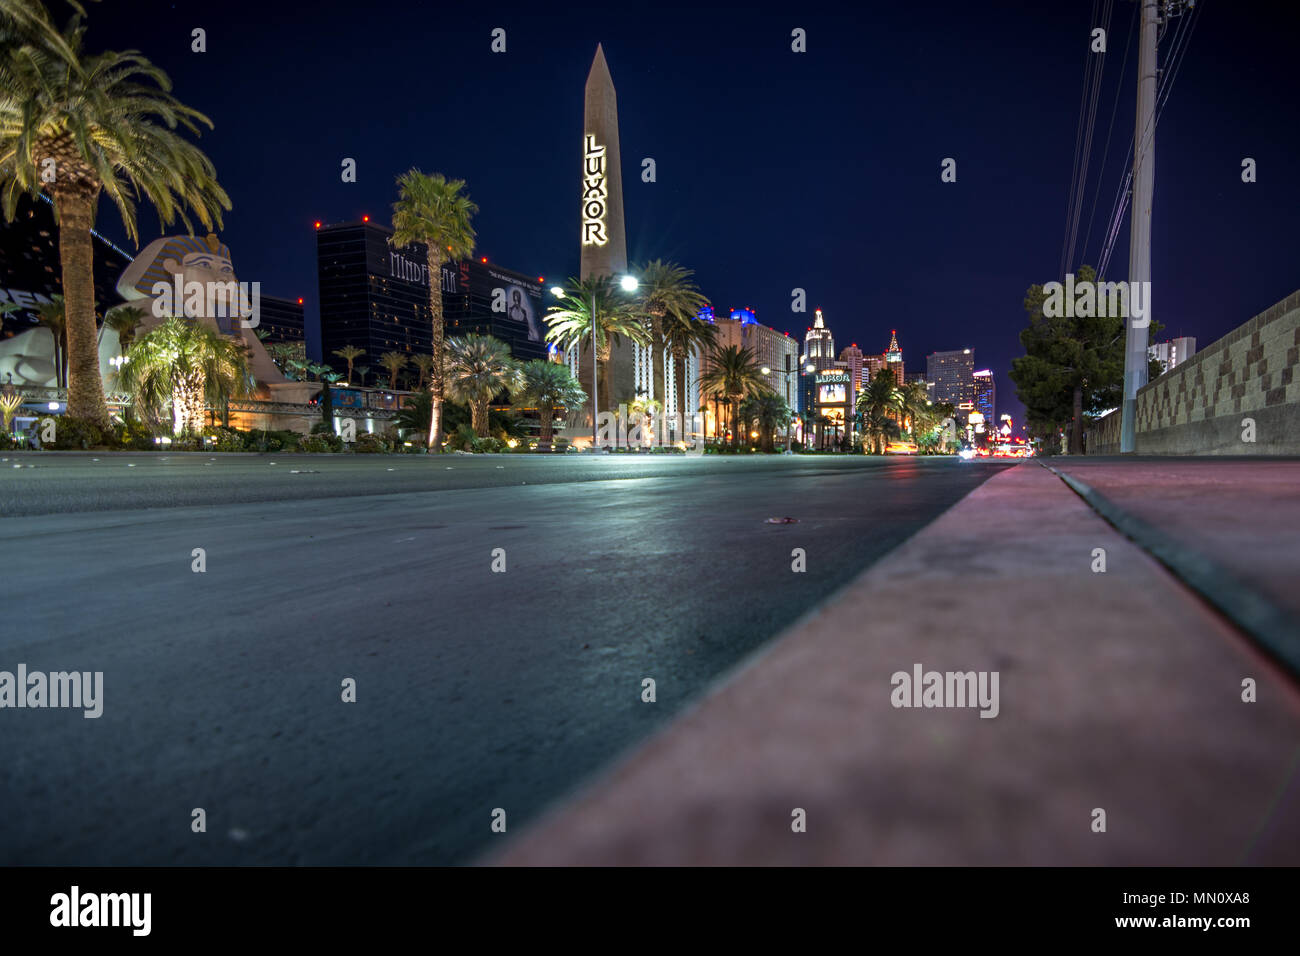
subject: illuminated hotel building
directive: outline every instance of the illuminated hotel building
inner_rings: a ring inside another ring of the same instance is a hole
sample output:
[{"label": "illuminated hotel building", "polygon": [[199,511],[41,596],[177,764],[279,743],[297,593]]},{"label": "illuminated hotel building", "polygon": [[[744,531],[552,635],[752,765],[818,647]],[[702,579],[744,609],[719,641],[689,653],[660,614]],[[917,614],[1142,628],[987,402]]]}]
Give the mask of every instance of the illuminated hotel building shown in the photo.
[{"label": "illuminated hotel building", "polygon": [[841,351],[838,364],[850,370],[850,379],[855,389],[860,391],[863,384],[863,377],[864,357],[860,348],[855,343]]},{"label": "illuminated hotel building", "polygon": [[1176,338],[1166,342],[1158,343],[1148,346],[1148,357],[1158,360],[1162,365],[1165,371],[1169,371],[1195,354],[1196,350],[1196,337],[1185,336]]},{"label": "illuminated hotel building", "polygon": [[904,385],[904,370],[903,355],[896,338],[896,330],[891,330],[891,338],[889,346],[883,356],[885,367],[894,372],[897,383],[900,388]]},{"label": "illuminated hotel building", "polygon": [[304,308],[302,299],[290,300],[263,294],[260,298],[258,333],[263,342],[268,344],[304,342]]},{"label": "illuminated hotel building", "polygon": [[964,406],[968,409],[974,408],[975,388],[973,376],[973,349],[938,351],[927,356],[927,378],[931,399],[936,402],[947,402],[959,408]]},{"label": "illuminated hotel building", "polygon": [[807,362],[812,364],[819,370],[833,367],[835,362],[834,340],[831,331],[825,327],[822,309],[815,309],[815,325],[807,330],[804,342],[804,354]]},{"label": "illuminated hotel building", "polygon": [[883,354],[864,355],[860,381],[860,388],[865,388],[879,371],[885,367],[885,360]]},{"label": "illuminated hotel building", "polygon": [[[718,331],[717,342],[719,348],[735,347],[751,349],[759,365],[770,370],[766,378],[773,390],[779,394],[793,411],[799,410],[799,377],[796,373],[800,366],[798,341],[787,334],[759,323],[752,308],[731,309],[729,318],[713,318]],[[789,368],[791,375],[783,374]]]},{"label": "illuminated hotel building", "polygon": [[983,415],[986,422],[992,423],[996,421],[995,413],[996,399],[995,383],[991,370],[981,370],[973,373],[974,387],[974,409]]},{"label": "illuminated hotel building", "polygon": [[[380,356],[391,351],[413,354],[432,354],[432,333],[426,252],[422,244],[394,250],[389,244],[392,229],[365,221],[318,227],[317,243],[322,361],[343,372],[347,363],[332,353],[348,344],[365,350],[364,364],[377,365]],[[527,276],[478,260],[443,263],[440,272],[445,332],[448,337],[470,334],[491,335],[506,343],[515,359],[545,358],[542,285],[536,276]]]}]

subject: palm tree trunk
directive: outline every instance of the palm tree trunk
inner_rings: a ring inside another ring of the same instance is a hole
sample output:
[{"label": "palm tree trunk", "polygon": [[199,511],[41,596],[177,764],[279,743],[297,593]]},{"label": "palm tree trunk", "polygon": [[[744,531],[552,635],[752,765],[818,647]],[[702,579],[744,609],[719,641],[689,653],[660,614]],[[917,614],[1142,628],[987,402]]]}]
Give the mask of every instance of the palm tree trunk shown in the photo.
[{"label": "palm tree trunk", "polygon": [[488,433],[488,401],[475,399],[471,404],[472,422],[475,433],[480,438],[487,437]]},{"label": "palm tree trunk", "polygon": [[649,398],[658,400],[663,403],[662,407],[666,410],[666,378],[664,364],[665,359],[663,325],[663,316],[658,313],[652,313],[652,326],[653,340],[651,348],[652,372],[652,387],[653,391]]},{"label": "palm tree trunk", "polygon": [[554,413],[554,406],[543,404],[539,406],[540,422],[540,435],[538,449],[541,453],[551,451],[552,442]]},{"label": "palm tree trunk", "polygon": [[431,244],[427,251],[427,259],[429,282],[429,294],[432,328],[432,355],[434,360],[430,375],[431,403],[431,414],[430,431],[428,440],[430,449],[440,451],[444,440],[443,417],[443,407],[445,399],[444,348],[445,330],[441,289],[441,254]]},{"label": "palm tree trunk", "polygon": [[1073,391],[1073,420],[1070,437],[1069,454],[1074,455],[1082,455],[1082,434],[1083,420],[1082,397],[1082,387],[1076,386]]},{"label": "palm tree trunk", "polygon": [[92,226],[94,204],[93,197],[84,195],[84,190],[55,190],[56,206],[58,210],[60,254],[66,320],[68,384],[67,415],[92,421],[104,429],[110,422],[100,374],[94,306]]},{"label": "palm tree trunk", "polygon": [[686,361],[685,352],[674,354],[675,368],[675,376],[677,396],[677,408],[680,425],[676,438],[680,441],[685,441],[686,431],[686,414],[688,394],[687,385],[685,381],[686,371]]},{"label": "palm tree trunk", "polygon": [[[611,362],[609,356],[598,358],[598,365],[600,404],[600,410],[607,412],[614,416],[617,411],[613,406],[612,396],[613,392],[610,371]],[[617,422],[615,418],[615,441],[617,445]]]}]

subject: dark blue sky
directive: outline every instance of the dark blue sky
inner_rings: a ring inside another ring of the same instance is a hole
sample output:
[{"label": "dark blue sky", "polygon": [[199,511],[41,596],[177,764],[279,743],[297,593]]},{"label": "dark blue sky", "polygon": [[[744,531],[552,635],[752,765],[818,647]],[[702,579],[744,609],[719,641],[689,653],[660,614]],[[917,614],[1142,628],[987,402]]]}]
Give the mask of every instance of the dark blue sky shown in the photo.
[{"label": "dark blue sky", "polygon": [[[1038,2],[741,5],[404,3],[103,0],[91,5],[88,47],[137,47],[172,76],[178,97],[212,117],[216,128],[201,139],[235,205],[222,230],[241,280],[260,280],[265,293],[305,299],[311,323],[317,298],[313,220],[390,219],[395,176],[412,166],[465,179],[476,203],[480,253],[506,267],[552,279],[577,273],[582,90],[597,42],[603,42],[618,94],[629,257],[674,259],[689,268],[718,307],[751,305],[764,323],[800,336],[822,306],[837,343],[880,352],[896,327],[909,371],[924,370],[928,351],[973,347],[978,365],[997,372],[999,410],[1021,416],[1007,372],[1019,349],[1025,287],[1058,278],[1086,52],[1095,4],[1089,0]],[[1295,15],[1228,0],[1202,0],[1158,132],[1153,258],[1155,317],[1170,335],[1194,334],[1202,347],[1300,287],[1300,134]],[[1074,262],[1096,262],[1134,122],[1136,50],[1129,52],[1106,166],[1100,165],[1135,4],[1115,2],[1079,245],[1087,231],[1099,172],[1105,172],[1090,241]],[[1124,225],[1107,278],[1126,278],[1129,245]],[[1239,164],[1247,155],[1258,160],[1258,183],[1242,184]],[[114,239],[121,235],[116,213],[103,206],[99,227]],[[340,182],[342,158],[358,160],[358,183]],[[793,287],[807,289],[809,313],[791,313]],[[942,158],[957,159],[958,182],[940,183]],[[206,29],[208,53],[190,52],[192,28]],[[489,52],[494,27],[507,29],[507,53]],[[656,159],[658,182],[641,183],[639,162]],[[808,53],[790,52],[794,27],[807,30]],[[141,220],[145,242],[158,233],[154,216]]]}]

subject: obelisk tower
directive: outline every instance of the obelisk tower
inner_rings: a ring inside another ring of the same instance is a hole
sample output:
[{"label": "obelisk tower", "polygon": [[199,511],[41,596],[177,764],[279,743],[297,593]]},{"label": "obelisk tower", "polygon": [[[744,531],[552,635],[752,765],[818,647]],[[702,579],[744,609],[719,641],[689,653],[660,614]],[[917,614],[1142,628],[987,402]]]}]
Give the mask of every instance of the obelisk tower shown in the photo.
[{"label": "obelisk tower", "polygon": [[599,44],[585,86],[584,121],[582,152],[581,247],[580,277],[584,279],[598,275],[620,275],[627,270],[627,262],[616,93],[602,48]]}]

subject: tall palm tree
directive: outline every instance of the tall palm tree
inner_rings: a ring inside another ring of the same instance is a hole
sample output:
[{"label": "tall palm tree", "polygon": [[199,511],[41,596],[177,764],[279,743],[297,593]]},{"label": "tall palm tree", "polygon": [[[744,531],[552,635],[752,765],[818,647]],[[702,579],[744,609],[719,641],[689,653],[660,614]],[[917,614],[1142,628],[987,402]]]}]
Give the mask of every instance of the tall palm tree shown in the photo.
[{"label": "tall palm tree", "polygon": [[513,390],[518,384],[518,369],[507,344],[491,336],[470,335],[448,339],[446,378],[447,391],[454,401],[466,403],[470,407],[472,428],[478,437],[488,437],[489,402],[503,390]]},{"label": "tall palm tree", "polygon": [[732,418],[732,446],[738,446],[740,437],[739,416],[740,403],[743,399],[771,391],[770,387],[762,373],[762,367],[752,349],[745,347],[729,346],[725,348],[715,348],[709,358],[709,367],[701,379],[704,389],[722,394],[729,404]]},{"label": "tall palm tree", "polygon": [[222,406],[230,398],[250,394],[251,388],[246,346],[242,342],[220,334],[204,324],[173,316],[135,341],[127,353],[118,378],[118,387],[132,394],[136,411],[143,417],[157,422],[170,405],[174,434],[199,434],[202,430],[205,405]]},{"label": "tall palm tree", "polygon": [[67,322],[65,301],[62,295],[53,295],[50,301],[38,304],[35,309],[40,325],[50,330],[54,342],[53,355],[55,369],[56,387],[63,388],[67,387],[68,358],[67,351]]},{"label": "tall palm tree", "polygon": [[405,353],[390,351],[379,356],[379,364],[388,372],[390,381],[390,389],[394,390],[398,388],[397,379],[400,372],[407,366],[409,359]]},{"label": "tall palm tree", "polygon": [[[93,282],[92,228],[99,195],[105,192],[120,212],[129,239],[137,242],[136,204],[141,197],[153,205],[163,226],[179,219],[190,231],[189,209],[207,229],[221,226],[221,211],[230,209],[230,200],[217,181],[214,166],[205,154],[178,132],[178,127],[197,135],[210,119],[172,97],[169,77],[136,51],[83,54],[84,27],[76,15],[56,41],[45,30],[13,29],[0,47],[0,170],[4,216],[13,220],[19,196],[49,192],[58,218],[62,289],[66,298],[69,367],[68,414],[108,427],[109,417],[99,368]],[[36,24],[35,5],[21,0],[5,0],[0,13],[18,11]],[[53,160],[54,180],[46,182],[48,160]]]},{"label": "tall palm tree", "polygon": [[668,316],[692,318],[710,303],[691,279],[693,272],[675,264],[654,260],[636,270],[640,273],[638,288],[639,300],[642,311],[649,317],[651,325],[651,354],[653,398],[662,402],[666,402],[665,361],[668,345],[666,337],[665,320]]},{"label": "tall palm tree", "polygon": [[440,278],[442,263],[473,256],[475,233],[470,221],[479,209],[462,190],[466,186],[463,180],[448,180],[440,174],[425,174],[414,168],[397,178],[400,199],[394,205],[392,246],[400,248],[417,243],[425,245],[432,330],[431,405],[429,448],[440,451],[443,440],[443,407],[445,400],[445,328]]},{"label": "tall palm tree", "polygon": [[718,334],[717,326],[695,315],[681,315],[669,313],[665,320],[664,336],[675,363],[674,368],[678,394],[678,410],[681,423],[680,437],[686,434],[686,410],[691,392],[698,391],[698,383],[687,382],[687,356],[697,350],[706,355],[715,348]]},{"label": "tall palm tree", "polygon": [[516,408],[537,407],[540,425],[539,451],[548,452],[551,448],[556,408],[573,408],[581,406],[587,399],[587,394],[566,365],[541,359],[536,359],[521,364],[519,368],[519,381],[512,395]]},{"label": "tall palm tree", "polygon": [[746,428],[751,424],[756,424],[760,434],[760,444],[764,452],[774,452],[774,436],[777,429],[789,426],[793,416],[792,412],[783,397],[773,391],[748,397],[741,405],[741,414],[743,423]]},{"label": "tall palm tree", "polygon": [[103,326],[118,333],[120,351],[123,355],[130,346],[139,327],[146,315],[146,311],[137,306],[126,304],[117,306],[106,313]]},{"label": "tall palm tree", "polygon": [[415,390],[419,391],[423,390],[426,382],[431,378],[434,361],[434,356],[422,353],[414,356],[412,362],[418,373],[418,379]]},{"label": "tall palm tree", "polygon": [[348,344],[339,349],[333,350],[332,354],[344,360],[347,364],[347,374],[346,379],[349,384],[352,378],[355,360],[360,357],[366,354],[365,350],[350,344]]},{"label": "tall palm tree", "polygon": [[358,377],[358,384],[364,387],[366,378],[371,370],[369,366],[356,366],[355,370]]},{"label": "tall palm tree", "polygon": [[[874,376],[858,398],[857,409],[863,416],[864,433],[872,440],[875,454],[883,454],[885,440],[898,432],[898,418],[902,417],[901,406],[902,396],[893,372],[887,369],[881,369]],[[892,427],[886,422],[893,422]]]},{"label": "tall palm tree", "polygon": [[594,303],[595,348],[598,367],[599,405],[607,411],[612,411],[612,384],[609,372],[609,362],[613,345],[625,338],[639,344],[648,344],[650,336],[636,304],[622,296],[612,276],[596,276],[585,279],[570,278],[560,297],[560,304],[551,308],[545,318],[548,327],[545,338],[564,349],[590,347],[593,334],[593,307]]}]

